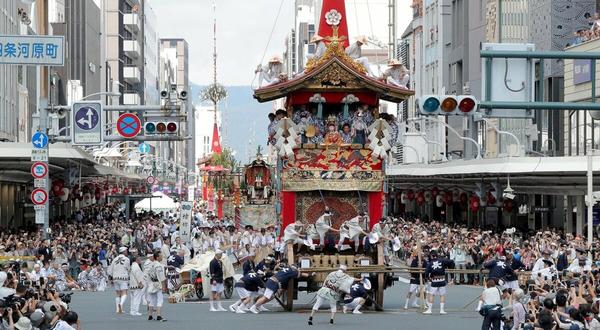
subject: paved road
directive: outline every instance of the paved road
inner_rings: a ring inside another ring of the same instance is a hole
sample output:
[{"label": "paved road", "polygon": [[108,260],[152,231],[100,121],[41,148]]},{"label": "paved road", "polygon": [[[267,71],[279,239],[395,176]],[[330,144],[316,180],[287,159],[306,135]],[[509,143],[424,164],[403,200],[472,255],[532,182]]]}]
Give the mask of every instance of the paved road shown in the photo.
[{"label": "paved road", "polygon": [[[207,301],[172,304],[165,303],[163,315],[169,320],[165,324],[146,320],[146,316],[137,317],[114,314],[114,300],[111,292],[83,292],[74,294],[71,307],[78,312],[85,330],[125,329],[129,330],[176,329],[269,329],[283,329],[288,330],[307,329],[307,313],[309,304],[314,295],[301,294],[298,304],[299,308],[293,312],[285,312],[273,305],[267,307],[274,311],[258,314],[235,314],[227,312],[209,313]],[[463,286],[449,286],[449,299],[446,310],[450,313],[444,316],[438,315],[425,316],[414,310],[406,311],[402,309],[408,285],[397,282],[395,286],[385,291],[385,312],[366,312],[362,315],[348,315],[338,314],[335,327],[346,329],[368,329],[374,327],[387,330],[404,329],[418,330],[433,329],[478,329],[481,325],[481,317],[473,310],[474,304],[466,310],[462,310],[463,306],[481,292],[481,289]],[[330,329],[327,311],[317,314],[315,329],[324,328]],[[435,303],[434,313],[439,312],[439,304]]]}]

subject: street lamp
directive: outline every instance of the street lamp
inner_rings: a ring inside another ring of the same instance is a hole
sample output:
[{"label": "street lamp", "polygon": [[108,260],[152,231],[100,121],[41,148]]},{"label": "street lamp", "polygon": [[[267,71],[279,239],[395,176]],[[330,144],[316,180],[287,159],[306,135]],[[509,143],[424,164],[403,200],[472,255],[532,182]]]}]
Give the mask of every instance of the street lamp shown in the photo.
[{"label": "street lamp", "polygon": [[[487,119],[483,117],[479,118],[484,121],[484,122],[492,127],[498,134],[502,134],[510,136],[516,141],[517,145],[517,152],[518,152],[517,156],[521,155],[521,145],[520,141],[517,136],[510,132],[506,131],[502,131],[495,126],[492,122]],[[510,157],[512,156],[510,151],[509,150],[508,155]]]},{"label": "street lamp", "polygon": [[413,121],[423,119],[431,121],[440,124],[445,127],[458,136],[459,139],[472,142],[477,148],[477,155],[476,159],[481,159],[482,157],[482,147],[478,142],[471,138],[462,136],[462,135],[457,132],[454,128],[442,121],[436,118],[432,117],[420,117],[412,119]]},{"label": "street lamp", "polygon": [[[587,198],[588,202],[587,213],[587,235],[588,247],[591,248],[593,239],[593,208],[595,201],[593,194],[593,158],[595,154],[596,149],[589,148],[587,155]],[[589,139],[585,142],[590,141],[593,146],[593,140]]]},{"label": "street lamp", "polygon": [[100,96],[104,95],[112,97],[120,97],[122,94],[119,92],[99,92],[95,93],[89,94],[80,99],[80,101],[82,101],[94,96]]}]

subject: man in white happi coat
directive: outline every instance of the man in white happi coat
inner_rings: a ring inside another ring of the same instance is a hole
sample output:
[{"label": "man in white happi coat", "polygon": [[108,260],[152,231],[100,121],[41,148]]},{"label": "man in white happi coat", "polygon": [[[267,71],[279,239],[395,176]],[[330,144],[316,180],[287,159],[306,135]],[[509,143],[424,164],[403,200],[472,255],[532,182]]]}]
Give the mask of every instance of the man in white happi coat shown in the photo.
[{"label": "man in white happi coat", "polygon": [[571,263],[567,269],[567,271],[575,275],[580,275],[586,272],[592,272],[592,260],[587,256],[587,252],[584,248],[577,247],[575,249],[577,253],[577,257]]},{"label": "man in white happi coat", "polygon": [[163,266],[166,266],[166,261],[167,259],[170,255],[170,247],[171,249],[170,240],[168,239],[166,239],[163,243],[160,249],[162,256],[161,260],[163,261]]},{"label": "man in white happi coat", "polygon": [[315,250],[316,245],[315,247],[314,240],[320,237],[315,227],[315,224],[309,224],[306,229],[306,239],[302,242],[312,250]]},{"label": "man in white happi coat", "polygon": [[148,320],[154,320],[153,316],[155,312],[157,322],[158,321],[163,322],[165,321],[161,315],[161,309],[163,302],[163,292],[167,292],[165,271],[162,262],[162,254],[159,252],[155,252],[153,256],[153,261],[148,266],[146,282],[149,311]]},{"label": "man in white happi coat", "polygon": [[255,72],[255,73],[259,73],[259,89],[262,85],[262,81],[266,82],[267,86],[279,83],[281,80],[281,76],[283,73],[283,63],[282,59],[278,56],[274,56],[274,57],[270,59],[268,64],[264,66],[259,66]]},{"label": "man in white happi coat", "polygon": [[115,302],[116,304],[116,313],[120,314],[123,313],[125,300],[126,302],[131,267],[129,258],[127,256],[127,247],[120,247],[118,256],[114,258],[109,267],[107,272],[116,292]]},{"label": "man in white happi coat", "polygon": [[328,300],[331,312],[330,324],[333,324],[336,311],[337,301],[344,295],[350,292],[351,287],[353,283],[362,281],[347,274],[346,275],[347,265],[340,265],[338,270],[328,274],[323,284],[322,288],[318,290],[315,303],[313,306],[308,322],[309,325],[313,325],[313,319],[315,312],[317,312],[322,304]]},{"label": "man in white happi coat", "polygon": [[332,213],[327,206],[324,213],[317,219],[315,223],[315,228],[319,236],[319,245],[324,247],[325,243],[325,234],[330,230],[334,231],[339,232],[339,230],[333,228],[331,223]]},{"label": "man in white happi coat", "polygon": [[137,256],[134,261],[131,265],[131,269],[130,280],[129,285],[131,294],[130,311],[131,316],[139,316],[143,315],[139,312],[139,307],[143,297],[144,293],[144,274],[140,266],[142,260],[140,256]]},{"label": "man in white happi coat", "polygon": [[183,244],[181,240],[181,237],[176,237],[175,239],[175,243],[172,245],[170,250],[174,250],[178,251],[183,250],[184,252],[184,262],[188,262],[189,261],[191,257],[191,253],[190,249],[185,245],[187,244]]},{"label": "man in white happi coat", "polygon": [[319,59],[325,54],[326,48],[325,42],[323,37],[319,35],[314,35],[311,40],[310,43],[315,43],[316,47],[315,52],[316,53],[307,55],[307,58],[310,59],[318,60]]},{"label": "man in white happi coat", "polygon": [[152,265],[154,261],[154,253],[152,252],[147,254],[147,259],[143,262],[142,267],[145,285],[143,290],[143,294],[142,303],[145,305],[149,306],[148,285],[147,285],[150,280],[149,277],[150,272],[152,268]]},{"label": "man in white happi coat", "polygon": [[542,258],[539,258],[535,263],[531,271],[531,277],[537,284],[541,284],[545,280],[549,280],[555,275],[557,275],[557,270],[554,261],[551,256],[553,251],[546,249],[542,251]]},{"label": "man in white happi coat", "polygon": [[384,77],[387,83],[393,85],[401,87],[406,88],[410,78],[409,72],[400,61],[396,59],[392,59],[389,63],[389,69],[384,72]]},{"label": "man in white happi coat", "polygon": [[358,36],[356,42],[347,47],[345,51],[347,55],[362,65],[363,65],[367,72],[368,76],[373,77],[377,77],[372,71],[370,67],[369,61],[367,57],[363,57],[361,48],[363,45],[368,43],[368,39],[364,36]]},{"label": "man in white happi coat", "polygon": [[341,225],[339,230],[340,236],[338,243],[338,250],[342,251],[343,249],[345,239],[349,239],[354,241],[355,251],[357,253],[360,245],[360,234],[367,235],[369,234],[363,230],[361,224],[366,216],[362,211],[358,216],[346,221]]},{"label": "man in white happi coat", "polygon": [[290,243],[294,244],[298,243],[300,244],[304,243],[303,237],[306,236],[302,234],[302,231],[304,226],[302,223],[298,223],[294,222],[286,226],[284,230],[284,243]]}]

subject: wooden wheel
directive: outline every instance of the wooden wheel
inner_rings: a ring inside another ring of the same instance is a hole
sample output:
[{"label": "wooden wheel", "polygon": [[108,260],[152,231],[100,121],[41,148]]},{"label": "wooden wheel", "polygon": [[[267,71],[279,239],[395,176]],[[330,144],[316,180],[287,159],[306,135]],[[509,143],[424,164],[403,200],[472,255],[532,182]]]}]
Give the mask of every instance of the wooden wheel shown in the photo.
[{"label": "wooden wheel", "polygon": [[[380,272],[377,276],[377,280],[378,284],[376,294],[375,296],[376,308],[377,311],[383,311],[383,306],[384,301],[383,297],[384,295],[385,281],[385,274]],[[377,265],[385,265],[385,260],[383,250],[383,246],[380,242],[377,246]]]},{"label": "wooden wheel", "polygon": [[[283,301],[285,305],[285,309],[288,311],[293,311],[294,290],[295,286],[295,280],[290,280],[288,283],[288,287],[285,293]],[[292,244],[288,244],[287,246],[288,258],[288,262],[290,265],[294,264],[294,245]]]},{"label": "wooden wheel", "polygon": [[375,293],[375,300],[376,304],[375,305],[375,309],[378,311],[383,311],[384,295],[384,289],[385,285],[384,274],[378,274],[378,283],[377,290]]}]

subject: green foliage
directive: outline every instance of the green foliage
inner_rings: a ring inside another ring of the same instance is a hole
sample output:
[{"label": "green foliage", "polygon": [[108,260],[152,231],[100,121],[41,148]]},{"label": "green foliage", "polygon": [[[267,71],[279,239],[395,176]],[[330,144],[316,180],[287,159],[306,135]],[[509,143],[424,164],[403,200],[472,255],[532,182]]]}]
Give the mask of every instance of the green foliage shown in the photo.
[{"label": "green foliage", "polygon": [[221,154],[213,154],[211,159],[210,164],[214,166],[221,166],[225,169],[232,171],[239,167],[240,163],[234,157],[232,149],[227,147],[223,149]]}]

